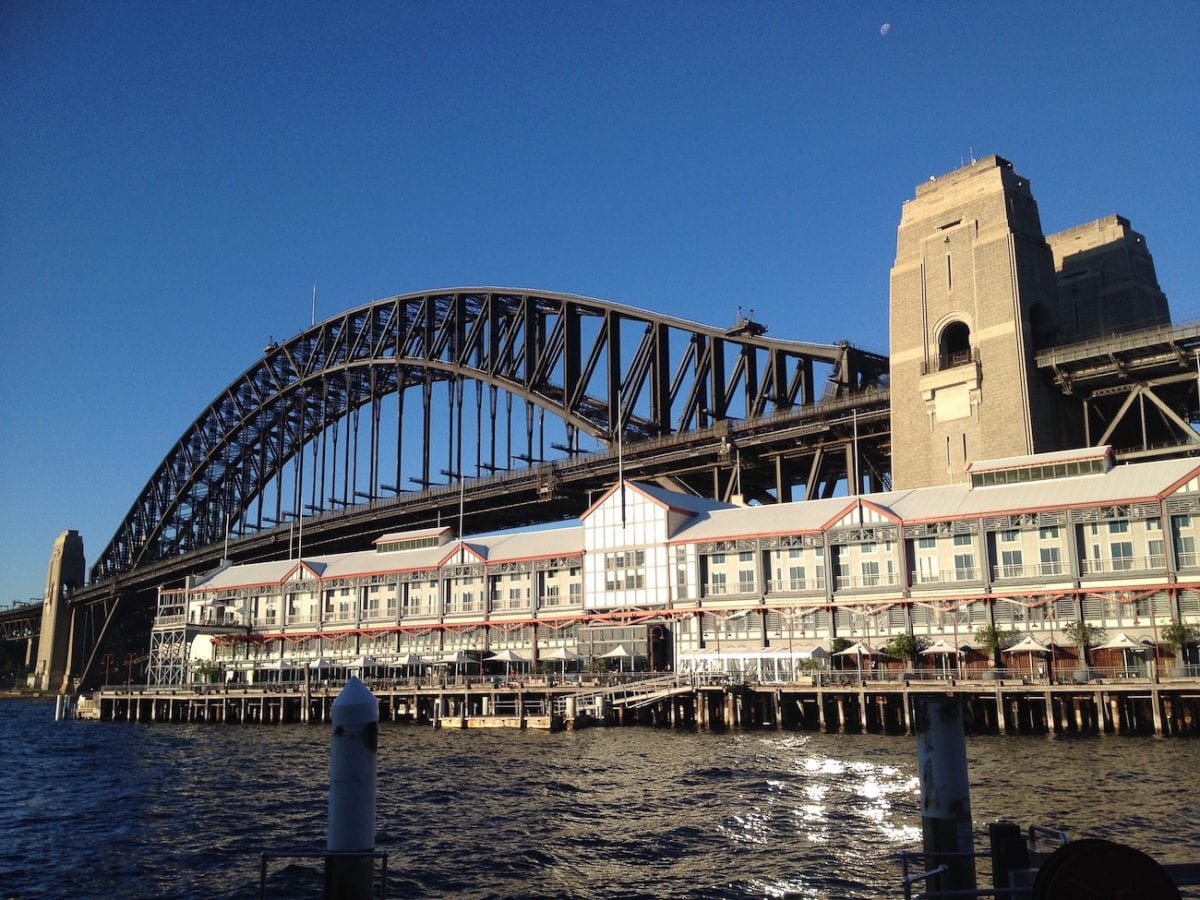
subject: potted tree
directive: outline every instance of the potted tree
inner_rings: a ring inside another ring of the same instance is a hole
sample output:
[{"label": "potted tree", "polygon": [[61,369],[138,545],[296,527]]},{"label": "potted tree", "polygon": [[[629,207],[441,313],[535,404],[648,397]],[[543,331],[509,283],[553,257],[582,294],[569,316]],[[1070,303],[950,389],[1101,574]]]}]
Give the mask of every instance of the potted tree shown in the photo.
[{"label": "potted tree", "polygon": [[1200,640],[1200,630],[1196,626],[1178,622],[1174,622],[1162,629],[1160,633],[1163,641],[1175,655],[1175,664],[1171,670],[1171,677],[1187,677],[1187,668],[1185,655],[1186,647]]},{"label": "potted tree", "polygon": [[1073,674],[1073,679],[1079,683],[1086,683],[1090,676],[1088,656],[1091,647],[1103,640],[1103,631],[1081,619],[1070,622],[1062,628],[1063,634],[1067,641],[1079,648],[1079,657],[1078,664]]},{"label": "potted tree", "polygon": [[989,668],[982,673],[984,680],[996,680],[998,670],[1002,668],[1002,662],[1000,656],[1001,651],[1015,643],[1019,637],[1016,631],[997,628],[994,624],[980,625],[975,631],[975,639],[984,653],[990,657]]}]

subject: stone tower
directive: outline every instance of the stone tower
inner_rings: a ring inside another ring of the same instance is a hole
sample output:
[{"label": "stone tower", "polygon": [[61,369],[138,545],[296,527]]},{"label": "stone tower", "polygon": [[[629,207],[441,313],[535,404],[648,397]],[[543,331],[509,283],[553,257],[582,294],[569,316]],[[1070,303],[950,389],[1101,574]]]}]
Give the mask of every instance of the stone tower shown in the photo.
[{"label": "stone tower", "polygon": [[890,284],[890,375],[893,487],[903,489],[962,482],[967,461],[1020,456],[1059,448],[1064,438],[1056,393],[1037,378],[1034,350],[1060,340],[1060,313],[1053,260],[1029,185],[1004,158],[992,156],[920,185],[903,208]]},{"label": "stone tower", "polygon": [[1057,272],[1063,334],[1073,340],[1104,338],[1120,332],[1170,324],[1169,304],[1158,283],[1154,263],[1143,235],[1133,230],[1128,219],[1114,214],[1047,236]]},{"label": "stone tower", "polygon": [[36,667],[29,679],[29,686],[44,690],[65,691],[70,689],[70,675],[71,617],[65,600],[68,590],[83,586],[85,576],[85,558],[82,538],[76,530],[68,530],[59,535],[54,544],[47,572]]}]

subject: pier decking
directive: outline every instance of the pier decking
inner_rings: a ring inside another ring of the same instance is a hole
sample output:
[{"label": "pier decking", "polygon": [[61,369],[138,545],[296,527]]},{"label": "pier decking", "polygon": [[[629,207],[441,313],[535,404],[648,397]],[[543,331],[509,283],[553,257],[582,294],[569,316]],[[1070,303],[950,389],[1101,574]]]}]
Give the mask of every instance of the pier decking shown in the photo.
[{"label": "pier decking", "polygon": [[[713,730],[768,728],[848,733],[912,734],[913,697],[930,692],[955,694],[963,700],[967,730],[974,733],[1013,734],[1131,734],[1173,736],[1200,735],[1200,678],[1171,679],[1128,678],[1059,684],[1016,676],[982,680],[936,679],[869,679],[826,673],[804,681],[775,684],[734,682],[702,676],[661,675],[611,682],[585,678],[574,682],[467,680],[444,683],[367,679],[367,683],[380,702],[380,721],[404,721],[444,728],[496,727],[558,729],[635,724]],[[121,722],[252,723],[327,722],[341,682],[319,684],[207,685],[168,688],[106,687],[78,703],[79,717]]]}]

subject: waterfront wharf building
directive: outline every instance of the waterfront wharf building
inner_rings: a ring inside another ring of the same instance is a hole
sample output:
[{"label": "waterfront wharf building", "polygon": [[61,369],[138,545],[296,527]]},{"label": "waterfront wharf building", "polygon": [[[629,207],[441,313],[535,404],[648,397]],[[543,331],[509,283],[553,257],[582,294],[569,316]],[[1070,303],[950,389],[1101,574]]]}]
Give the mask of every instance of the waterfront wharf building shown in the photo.
[{"label": "waterfront wharf building", "polygon": [[[455,680],[541,673],[574,679],[602,670],[715,674],[753,682],[786,682],[847,668],[860,675],[987,677],[989,672],[1070,681],[1083,666],[1108,677],[1165,675],[1183,662],[1162,635],[1174,623],[1200,625],[1200,459],[1178,459],[1114,466],[1110,447],[972,463],[965,483],[774,505],[724,504],[629,480],[616,484],[570,525],[498,534],[457,536],[451,526],[384,535],[361,552],[220,567],[176,590],[161,590],[152,636],[150,686],[193,684],[200,673],[228,685],[322,678],[351,671]],[[983,625],[1026,641],[996,656],[978,644]],[[905,659],[879,655],[907,634],[918,653]],[[1094,629],[1090,647],[1081,647],[1069,626],[1081,621]]]}]

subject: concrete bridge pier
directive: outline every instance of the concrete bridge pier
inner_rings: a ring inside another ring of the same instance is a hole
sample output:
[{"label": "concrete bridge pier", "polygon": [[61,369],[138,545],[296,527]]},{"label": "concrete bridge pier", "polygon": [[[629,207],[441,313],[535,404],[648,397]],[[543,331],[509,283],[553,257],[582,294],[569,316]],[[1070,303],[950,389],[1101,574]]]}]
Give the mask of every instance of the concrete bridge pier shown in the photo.
[{"label": "concrete bridge pier", "polygon": [[65,603],[68,591],[83,586],[86,574],[83,541],[77,530],[68,530],[61,533],[54,543],[48,567],[44,595],[36,665],[28,680],[28,686],[37,689],[68,693],[73,689],[72,679],[76,673],[72,658],[72,644],[73,616]]}]

